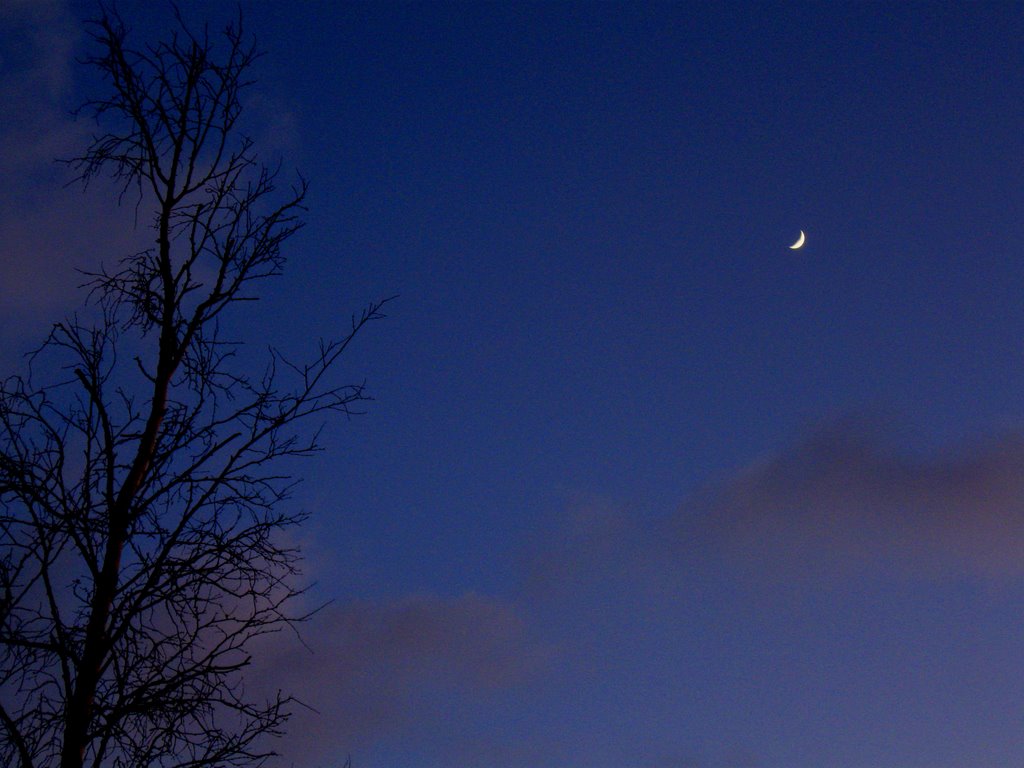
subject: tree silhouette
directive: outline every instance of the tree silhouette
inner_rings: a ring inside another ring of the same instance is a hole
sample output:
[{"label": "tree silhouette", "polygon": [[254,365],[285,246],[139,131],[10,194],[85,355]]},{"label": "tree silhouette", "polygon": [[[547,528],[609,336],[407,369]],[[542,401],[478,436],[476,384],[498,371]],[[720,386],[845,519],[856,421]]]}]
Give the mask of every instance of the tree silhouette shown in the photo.
[{"label": "tree silhouette", "polygon": [[[89,27],[98,53],[87,61],[102,72],[108,95],[85,104],[101,128],[84,154],[70,162],[82,183],[109,174],[141,210],[151,209],[154,246],[90,275],[94,322],[73,318],[55,325],[26,375],[10,377],[0,386],[0,763],[25,768],[258,765],[274,752],[262,737],[281,733],[293,698],[281,693],[265,701],[246,693],[243,680],[253,638],[287,628],[307,617],[298,607],[298,552],[280,536],[305,518],[283,504],[293,483],[280,461],[317,452],[317,431],[305,426],[316,414],[349,413],[365,396],[362,385],[337,386],[332,372],[358,331],[381,314],[382,301],[368,306],[337,341],[321,342],[312,360],[299,364],[272,350],[266,368],[254,374],[236,370],[238,345],[221,337],[219,320],[236,305],[254,299],[253,287],[283,269],[282,245],[300,228],[306,182],[278,191],[277,173],[262,165],[238,126],[243,91],[257,51],[243,34],[241,16],[218,37],[192,31],[178,15],[174,33],[155,45],[133,46],[121,17],[107,11]],[[58,372],[40,384],[40,370]]]}]

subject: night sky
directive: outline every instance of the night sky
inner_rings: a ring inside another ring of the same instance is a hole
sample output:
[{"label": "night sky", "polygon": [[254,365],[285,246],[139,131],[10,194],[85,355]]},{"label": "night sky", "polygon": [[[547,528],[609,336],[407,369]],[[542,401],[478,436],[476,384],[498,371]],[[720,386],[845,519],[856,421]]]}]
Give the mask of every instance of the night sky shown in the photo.
[{"label": "night sky", "polygon": [[[267,343],[310,353],[369,301],[397,294],[385,321],[370,327],[349,356],[342,378],[366,382],[375,399],[363,417],[327,424],[327,452],[295,469],[306,479],[294,501],[314,515],[302,531],[312,603],[333,600],[303,632],[309,648],[283,637],[262,647],[252,689],[288,688],[318,711],[296,714],[280,766],[327,768],[352,755],[356,768],[998,768],[1024,764],[1024,5],[1017,3],[369,3],[244,1],[245,24],[264,48],[243,120],[266,158],[310,179],[308,227],[288,245],[288,270],[234,328],[258,360]],[[91,125],[67,113],[99,85],[75,60],[90,50],[82,28],[92,4],[17,0],[0,5],[0,360],[9,374],[56,320],[85,300],[73,268],[112,262],[149,237],[101,185],[83,195],[53,159],[83,150]],[[142,40],[170,28],[168,5],[121,1],[118,7]],[[184,17],[217,29],[234,16],[233,3],[181,2]]]}]

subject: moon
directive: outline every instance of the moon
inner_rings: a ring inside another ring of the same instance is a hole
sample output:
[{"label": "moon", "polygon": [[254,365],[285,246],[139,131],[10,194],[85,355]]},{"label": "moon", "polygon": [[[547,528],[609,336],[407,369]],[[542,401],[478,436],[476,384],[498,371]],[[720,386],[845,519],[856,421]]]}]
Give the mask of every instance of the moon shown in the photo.
[{"label": "moon", "polygon": [[805,234],[801,229],[799,237],[796,242],[789,247],[790,249],[795,250],[800,248],[804,245],[805,241]]}]

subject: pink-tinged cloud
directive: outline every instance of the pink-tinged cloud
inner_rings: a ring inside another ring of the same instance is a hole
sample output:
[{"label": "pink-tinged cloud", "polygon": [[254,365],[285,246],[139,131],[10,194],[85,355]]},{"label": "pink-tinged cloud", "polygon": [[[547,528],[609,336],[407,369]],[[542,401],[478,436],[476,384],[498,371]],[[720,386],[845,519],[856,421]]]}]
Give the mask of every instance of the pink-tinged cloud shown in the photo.
[{"label": "pink-tinged cloud", "polygon": [[756,462],[709,491],[704,498],[686,505],[677,524],[678,542],[687,549],[706,547],[724,553],[729,566],[757,573],[762,578],[858,574],[866,571],[925,578],[968,577],[1000,579],[1024,577],[1024,436],[1009,435],[952,451],[921,457],[901,453],[870,429],[851,421],[821,430],[791,448]]},{"label": "pink-tinged cloud", "polygon": [[677,511],[660,519],[606,500],[577,501],[530,559],[528,582],[535,597],[575,591],[588,584],[610,581],[675,589],[703,568],[720,569],[761,582],[869,577],[935,579],[965,578],[999,582],[1024,578],[1024,434],[1005,434],[935,453],[901,451],[876,421],[850,419],[813,431],[784,449],[762,457],[680,503]]},{"label": "pink-tinged cloud", "polygon": [[306,648],[284,635],[258,654],[260,685],[290,691],[315,711],[298,709],[278,749],[289,762],[314,764],[372,747],[376,740],[406,726],[433,722],[440,716],[422,704],[431,696],[485,697],[522,680],[543,661],[543,653],[529,638],[523,618],[513,606],[500,600],[471,593],[452,599],[423,594],[391,602],[358,601],[325,609],[301,630]]},{"label": "pink-tinged cloud", "polygon": [[79,185],[66,186],[73,174],[56,160],[80,154],[87,147],[93,127],[87,118],[76,120],[69,113],[77,105],[73,91],[76,56],[82,53],[83,36],[80,24],[62,1],[17,0],[0,4],[0,22],[8,31],[0,57],[0,103],[5,117],[0,122],[0,206],[0,321],[4,329],[2,341],[23,350],[40,342],[50,322],[73,312],[85,297],[75,289],[85,280],[75,268],[96,269],[102,262],[112,266],[120,258],[144,246],[145,231],[135,226],[133,205],[117,208],[117,191],[100,184],[85,194]]},{"label": "pink-tinged cloud", "polygon": [[[63,0],[6,0],[0,3],[0,23],[6,30],[0,50],[0,101],[4,112],[0,124],[0,252],[0,350],[16,354],[36,347],[53,322],[75,312],[85,300],[81,270],[95,271],[102,265],[113,268],[121,258],[151,246],[155,236],[149,229],[149,206],[144,202],[136,212],[134,192],[118,204],[119,188],[99,178],[85,192],[69,166],[60,162],[83,154],[97,128],[88,113],[75,118],[72,114],[85,97],[75,89],[85,66],[78,61],[90,47],[82,23]],[[258,149],[272,159],[297,153],[300,143],[293,113],[279,100],[254,92],[249,97],[247,123],[259,142]]]}]

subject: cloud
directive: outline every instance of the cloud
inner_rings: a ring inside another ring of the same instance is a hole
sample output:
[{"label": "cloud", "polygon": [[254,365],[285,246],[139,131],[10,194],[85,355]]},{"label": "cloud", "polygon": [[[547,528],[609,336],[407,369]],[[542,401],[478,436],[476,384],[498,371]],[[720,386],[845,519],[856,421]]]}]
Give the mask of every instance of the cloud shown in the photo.
[{"label": "cloud", "polygon": [[[75,182],[73,170],[59,161],[83,154],[96,127],[88,114],[76,118],[71,114],[84,100],[79,85],[86,68],[76,60],[91,48],[82,22],[63,0],[11,0],[0,5],[0,101],[5,107],[0,127],[0,246],[0,348],[24,352],[40,343],[51,322],[73,313],[85,299],[83,270],[93,271],[152,245],[154,235],[148,228],[149,205],[143,204],[136,213],[132,192],[118,206],[119,190],[109,179],[92,180],[87,193]],[[257,91],[249,96],[248,123],[255,129],[260,148],[270,159],[271,166],[278,155],[298,150],[299,141],[293,113],[279,100]]]},{"label": "cloud", "polygon": [[974,577],[1001,579],[1024,577],[1024,435],[1014,434],[988,439],[976,444],[922,457],[901,452],[889,437],[868,423],[850,420],[815,431],[793,447],[756,462],[684,507],[674,524],[681,549],[708,548],[722,552],[731,566],[771,576],[859,575],[867,571],[923,578]]},{"label": "cloud", "polygon": [[5,73],[0,85],[0,95],[5,105],[6,116],[3,131],[6,140],[0,147],[0,165],[8,172],[32,173],[37,171],[39,163],[52,160],[55,152],[63,149],[76,132],[66,114],[67,100],[71,90],[75,50],[81,36],[75,20],[62,2],[17,0],[0,7],[0,19],[5,29],[0,50],[0,65]]},{"label": "cloud", "polygon": [[[605,499],[575,500],[532,562],[534,614],[574,641],[559,647],[563,669],[625,668],[658,681],[647,690],[666,695],[667,708],[652,694],[651,723],[670,710],[693,722],[674,741],[652,725],[641,740],[651,765],[755,765],[774,748],[763,739],[765,721],[805,735],[809,743],[825,744],[836,738],[858,739],[876,728],[877,702],[886,697],[908,703],[905,731],[912,732],[916,722],[955,720],[964,697],[983,689],[999,700],[1012,697],[999,678],[1012,648],[1024,575],[1024,433],[990,435],[941,449],[927,448],[904,431],[870,418],[850,418],[816,428],[710,483],[664,515]],[[580,755],[568,752],[567,765]]]},{"label": "cloud", "polygon": [[261,685],[290,691],[315,711],[298,709],[278,749],[288,761],[312,765],[372,746],[380,738],[410,724],[421,725],[439,716],[420,704],[426,696],[441,694],[454,697],[483,697],[512,685],[530,674],[543,660],[543,652],[529,638],[524,619],[512,604],[470,592],[454,599],[422,594],[388,602],[357,601],[326,609],[301,632],[307,648],[283,635],[273,648],[259,651]]},{"label": "cloud", "polygon": [[595,578],[618,578],[629,572],[640,554],[651,546],[650,538],[654,531],[645,531],[639,517],[631,507],[597,495],[579,495],[568,503],[563,517],[534,543],[536,550],[526,553],[525,581],[527,593],[536,598],[574,592],[583,582]]},{"label": "cloud", "polygon": [[761,457],[684,500],[672,514],[658,518],[604,499],[574,503],[543,549],[533,554],[528,583],[536,590],[579,590],[581,586],[619,580],[663,588],[666,582],[693,579],[701,569],[713,569],[763,582],[871,577],[940,580],[962,578],[995,582],[1024,578],[1024,433],[996,435],[951,449],[924,453],[900,449],[895,431],[871,419],[849,418],[813,429],[782,449]]},{"label": "cloud", "polygon": [[0,127],[0,216],[0,318],[6,334],[18,336],[13,346],[30,347],[39,341],[48,321],[70,313],[84,297],[75,291],[83,279],[75,267],[95,268],[102,261],[112,262],[139,248],[140,232],[135,229],[132,209],[117,209],[115,193],[102,183],[85,195],[77,185],[66,186],[72,175],[57,159],[75,156],[87,146],[91,129],[88,119],[75,120],[69,112],[75,106],[74,83],[75,59],[83,42],[82,27],[64,3],[19,1],[0,6],[0,60],[0,100],[4,105],[5,118]]}]

